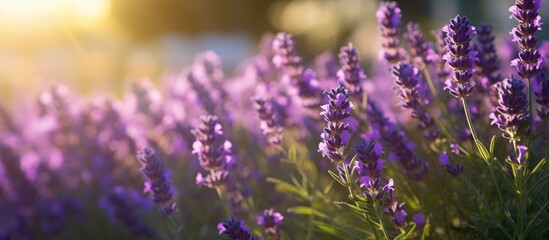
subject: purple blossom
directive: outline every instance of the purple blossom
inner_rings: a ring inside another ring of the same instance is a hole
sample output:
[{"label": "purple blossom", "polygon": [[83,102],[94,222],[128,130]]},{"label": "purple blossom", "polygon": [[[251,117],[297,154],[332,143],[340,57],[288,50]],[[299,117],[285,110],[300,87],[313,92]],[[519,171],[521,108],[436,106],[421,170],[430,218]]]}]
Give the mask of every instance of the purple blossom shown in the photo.
[{"label": "purple blossom", "polygon": [[513,153],[509,154],[508,159],[508,161],[520,165],[518,166],[523,166],[525,162],[526,158],[526,153],[529,147],[521,145],[517,145],[518,154]]},{"label": "purple blossom", "polygon": [[359,54],[357,50],[352,43],[348,43],[348,44],[340,49],[339,58],[339,62],[341,66],[340,70],[337,72],[338,80],[341,82],[345,83],[345,85],[349,90],[350,94],[356,98],[354,99],[359,99],[363,91],[362,86],[363,81],[367,78],[364,71],[360,66],[360,58]]},{"label": "purple blossom", "polygon": [[373,100],[369,100],[366,112],[369,120],[372,125],[373,133],[387,149],[391,151],[399,162],[404,168],[408,176],[414,179],[419,180],[425,176],[428,170],[428,163],[425,161],[417,157],[413,152],[414,144],[408,140],[403,132],[397,128],[393,122],[389,121],[385,116],[382,109]]},{"label": "purple blossom", "polygon": [[223,235],[233,240],[260,240],[261,238],[252,235],[252,234],[249,228],[245,226],[243,221],[239,220],[237,220],[234,216],[228,220],[224,220],[217,225],[218,233],[219,235]]},{"label": "purple blossom", "polygon": [[513,42],[517,42],[520,51],[517,58],[510,62],[512,66],[516,67],[518,75],[523,78],[530,79],[537,76],[541,70],[543,63],[543,59],[537,48],[537,39],[534,34],[541,29],[542,22],[538,12],[542,5],[541,0],[516,0],[516,4],[510,7],[509,10],[512,14],[511,17],[513,17],[518,21],[518,25],[509,33],[513,38]]},{"label": "purple blossom", "polygon": [[351,112],[354,107],[352,103],[349,99],[349,93],[348,89],[344,87],[343,83],[339,82],[339,86],[323,92],[328,96],[329,100],[328,104],[322,105],[321,107],[323,111],[320,113],[324,118],[328,125],[323,129],[323,133],[321,135],[323,141],[319,145],[319,152],[331,159],[332,162],[340,162],[344,160],[341,154],[344,148],[348,143],[350,137],[349,128],[349,124],[345,121],[351,116]]},{"label": "purple blossom", "polygon": [[416,225],[419,229],[423,229],[426,223],[425,217],[424,214],[420,213],[416,213],[412,218],[412,219],[416,224]]},{"label": "purple blossom", "polygon": [[384,161],[380,157],[382,153],[382,147],[371,140],[367,142],[364,141],[359,145],[355,147],[357,154],[357,161],[355,164],[355,168],[361,177],[359,178],[360,186],[366,190],[362,193],[367,199],[374,200],[379,200],[386,196],[393,188],[393,181],[391,178],[386,185],[382,186],[383,179],[381,177],[381,171],[384,167]]},{"label": "purple blossom", "polygon": [[427,107],[428,101],[425,96],[425,91],[426,87],[423,81],[422,77],[417,68],[410,64],[405,62],[401,62],[398,64],[393,66],[391,72],[395,79],[395,84],[398,89],[399,98],[403,101],[403,107],[412,110],[412,117],[417,119],[419,122],[418,127],[423,130],[424,137],[432,141],[439,137],[440,133],[433,120],[431,115],[423,109]]},{"label": "purple blossom", "polygon": [[473,65],[476,60],[477,52],[470,49],[471,36],[476,33],[474,28],[467,17],[462,16],[458,16],[450,20],[450,24],[444,27],[443,30],[446,35],[445,42],[446,40],[448,52],[443,56],[449,67],[453,69],[453,74],[445,82],[446,85],[444,89],[448,89],[451,95],[457,98],[467,97],[472,91],[473,87],[470,82],[470,78],[472,77],[474,70]]},{"label": "purple blossom", "polygon": [[383,50],[383,57],[389,62],[393,64],[403,60],[405,57],[405,53],[404,49],[400,48],[400,42],[398,34],[398,28],[401,22],[401,11],[396,2],[387,2],[383,1],[376,12],[376,16],[378,21],[383,40],[382,44]]},{"label": "purple blossom", "polygon": [[391,201],[385,206],[384,211],[384,213],[392,217],[392,221],[397,227],[401,228],[405,226],[406,225],[406,221],[407,213],[404,208],[405,204],[406,203],[399,203],[395,201]]},{"label": "purple blossom", "polygon": [[463,172],[464,168],[463,164],[459,163],[460,162],[453,164],[449,161],[449,156],[447,152],[445,151],[443,151],[443,152],[439,154],[439,162],[441,166],[445,167],[447,172],[453,177],[455,177],[459,175]]},{"label": "purple blossom", "polygon": [[537,111],[538,116],[543,120],[541,121],[548,121],[549,119],[549,78],[544,74],[546,73],[541,72],[536,78],[537,89],[534,90],[534,95],[535,93],[537,103],[539,104],[539,108]]},{"label": "purple blossom", "polygon": [[197,138],[193,144],[193,154],[197,154],[199,162],[203,169],[210,173],[204,177],[201,172],[196,175],[196,184],[199,186],[205,186],[213,188],[224,184],[228,178],[229,174],[228,170],[235,166],[235,159],[232,153],[232,144],[230,141],[222,139],[223,132],[221,124],[219,124],[216,116],[211,115],[201,116],[199,126],[190,132]]},{"label": "purple blossom", "polygon": [[429,64],[433,63],[436,59],[436,57],[431,43],[426,42],[422,32],[420,28],[419,24],[411,22],[407,24],[407,32],[405,33],[405,37],[407,41],[410,48],[410,54],[411,60],[418,69],[422,70]]},{"label": "purple blossom", "polygon": [[155,238],[156,236],[155,232],[147,225],[146,225],[138,215],[138,212],[142,207],[140,203],[144,200],[138,198],[137,194],[122,187],[118,186],[113,190],[100,199],[100,205],[107,213],[113,222],[119,222],[127,227],[134,235],[141,235],[150,238]]},{"label": "purple blossom", "polygon": [[272,60],[275,66],[283,71],[289,79],[292,85],[296,87],[299,93],[299,95],[303,100],[303,106],[310,108],[316,108],[320,102],[320,93],[318,80],[311,74],[312,70],[306,70],[303,64],[303,60],[296,51],[295,44],[291,34],[282,32],[277,34],[272,44],[274,54],[275,54]]},{"label": "purple blossom", "polygon": [[142,164],[140,171],[145,176],[145,192],[149,192],[154,202],[160,205],[160,212],[165,215],[169,215],[175,212],[177,209],[176,203],[172,201],[173,194],[171,185],[168,178],[167,173],[155,150],[151,148],[145,148],[145,149],[138,151],[136,155],[137,160]]},{"label": "purple blossom", "polygon": [[279,230],[284,218],[283,215],[278,212],[277,212],[273,210],[275,209],[271,208],[269,209],[265,209],[262,213],[257,216],[257,224],[263,227],[264,227],[264,231],[269,234],[272,235],[278,236]]},{"label": "purple blossom", "polygon": [[475,64],[476,68],[476,74],[478,78],[478,90],[483,93],[490,93],[490,86],[499,82],[503,79],[498,72],[499,68],[499,62],[494,43],[495,38],[492,33],[492,25],[486,24],[482,24],[476,29],[477,33],[476,43],[478,43],[473,46],[478,53],[478,60]]},{"label": "purple blossom", "polygon": [[491,124],[497,126],[503,133],[503,137],[509,139],[520,139],[520,137],[528,133],[529,129],[527,126],[529,122],[528,102],[525,93],[523,92],[524,88],[524,84],[522,80],[511,78],[507,78],[502,82],[498,83],[497,87],[498,91],[498,105],[493,113],[490,114]]},{"label": "purple blossom", "polygon": [[449,67],[446,63],[446,60],[442,57],[447,54],[448,50],[446,46],[446,32],[441,29],[437,29],[437,30],[432,32],[433,37],[434,36],[436,43],[435,47],[437,54],[435,59],[436,63],[436,72],[438,77],[442,79],[446,79],[450,74],[451,73],[451,69]]},{"label": "purple blossom", "polygon": [[260,123],[260,127],[263,133],[267,138],[267,142],[272,145],[278,145],[282,142],[283,136],[283,130],[279,123],[278,117],[276,113],[273,108],[273,106],[270,99],[265,97],[257,96],[253,97],[254,107],[258,114],[261,121]]}]

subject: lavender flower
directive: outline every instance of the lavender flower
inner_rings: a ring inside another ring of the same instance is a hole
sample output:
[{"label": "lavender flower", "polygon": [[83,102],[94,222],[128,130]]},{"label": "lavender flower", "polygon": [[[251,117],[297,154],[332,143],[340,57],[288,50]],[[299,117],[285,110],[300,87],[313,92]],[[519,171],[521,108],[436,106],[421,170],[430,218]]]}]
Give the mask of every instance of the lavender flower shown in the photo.
[{"label": "lavender flower", "polygon": [[442,29],[438,29],[438,30],[432,32],[432,34],[435,38],[436,44],[436,49],[437,53],[435,61],[436,61],[436,72],[438,77],[442,79],[446,79],[451,72],[451,70],[446,63],[446,60],[442,57],[447,54],[448,50],[446,47],[446,43],[445,41],[446,37],[446,33]]},{"label": "lavender flower", "polygon": [[392,221],[394,225],[400,228],[404,227],[406,225],[406,221],[407,213],[404,208],[405,204],[406,203],[398,203],[397,201],[391,200],[386,205],[384,209],[384,213],[392,217]]},{"label": "lavender flower", "polygon": [[421,70],[425,68],[427,64],[433,63],[435,59],[435,54],[432,47],[432,43],[427,43],[420,28],[419,24],[415,23],[407,23],[407,33],[405,33],[405,37],[410,47],[410,56],[414,64],[417,68]]},{"label": "lavender flower", "polygon": [[320,95],[319,84],[316,78],[311,78],[312,75],[306,75],[307,71],[303,65],[303,61],[295,49],[295,42],[294,42],[291,34],[281,32],[276,35],[272,45],[275,55],[272,60],[275,67],[282,69],[289,79],[292,84],[298,89],[299,95],[303,100],[303,104],[305,107],[312,108],[317,107],[320,101]]},{"label": "lavender flower", "polygon": [[243,221],[239,220],[237,220],[234,216],[228,220],[224,220],[217,225],[218,233],[220,235],[224,235],[229,238],[233,240],[260,240],[261,238],[252,235],[251,231],[245,226]]},{"label": "lavender flower", "polygon": [[412,110],[412,117],[418,119],[419,122],[418,127],[424,131],[423,134],[426,139],[434,140],[440,136],[440,132],[435,125],[434,121],[431,116],[424,109],[427,105],[428,101],[425,97],[424,92],[425,87],[422,77],[417,68],[410,64],[405,62],[401,62],[397,65],[394,65],[391,72],[395,79],[395,84],[399,91],[398,95],[403,102],[403,107]]},{"label": "lavender flower", "polygon": [[263,97],[257,96],[253,98],[254,103],[254,107],[258,114],[261,121],[260,126],[263,133],[267,138],[267,142],[272,145],[279,145],[282,141],[283,137],[282,132],[283,130],[281,126],[279,125],[277,116],[274,110],[270,99]]},{"label": "lavender flower", "polygon": [[100,200],[101,207],[105,209],[112,221],[119,222],[126,226],[133,234],[138,235],[142,235],[149,238],[155,238],[156,236],[155,232],[147,225],[143,222],[141,220],[137,214],[138,208],[140,208],[139,203],[140,199],[132,199],[132,192],[124,188],[120,187],[116,187],[115,189],[105,196]]},{"label": "lavender flower", "polygon": [[364,141],[359,145],[355,147],[358,161],[356,162],[355,167],[360,176],[359,183],[360,181],[360,186],[366,190],[362,193],[367,199],[374,200],[379,200],[386,196],[393,188],[393,181],[391,178],[385,186],[382,186],[381,170],[384,168],[384,161],[380,157],[382,153],[382,149],[381,145],[375,143],[375,142],[371,140],[367,142]]},{"label": "lavender flower", "polygon": [[475,64],[476,68],[476,72],[479,79],[478,89],[483,93],[487,93],[490,92],[490,86],[499,82],[503,79],[499,73],[498,75],[499,66],[499,62],[494,43],[494,38],[495,38],[492,34],[492,26],[488,24],[481,24],[477,30],[477,35],[475,49],[478,53],[478,60]]},{"label": "lavender flower", "polygon": [[450,78],[446,80],[444,89],[448,89],[451,95],[457,98],[463,98],[468,96],[472,92],[473,87],[469,81],[473,74],[473,63],[477,60],[476,56],[478,52],[471,50],[470,45],[471,37],[475,32],[475,28],[470,23],[469,18],[459,15],[450,20],[450,24],[444,27],[443,30],[446,35],[445,42],[446,40],[448,52],[444,56],[444,58],[447,62],[448,66],[453,69],[453,73]]},{"label": "lavender flower", "polygon": [[520,165],[518,166],[520,167],[524,165],[526,158],[526,153],[528,149],[526,146],[521,145],[517,145],[518,154],[513,153],[509,154],[508,159],[509,162],[512,163]]},{"label": "lavender flower", "polygon": [[463,164],[459,163],[459,162],[455,164],[450,163],[448,153],[445,151],[443,151],[443,152],[439,154],[439,162],[441,166],[445,167],[447,172],[453,177],[455,177],[459,175],[463,172],[464,168]]},{"label": "lavender flower", "polygon": [[358,99],[361,95],[363,91],[361,84],[366,78],[364,71],[360,66],[360,57],[358,52],[351,42],[346,45],[342,47],[339,54],[339,60],[341,67],[339,71],[337,72],[338,80],[345,83],[345,85],[349,90],[350,94]]},{"label": "lavender flower", "polygon": [[341,154],[344,148],[348,143],[350,136],[349,129],[349,125],[345,120],[351,116],[351,112],[354,107],[352,103],[349,99],[349,90],[343,86],[343,83],[339,82],[339,86],[324,92],[329,98],[329,103],[321,106],[323,111],[319,114],[323,115],[327,125],[323,130],[321,136],[323,140],[319,145],[319,150],[323,156],[330,158],[332,162],[339,162],[343,161],[343,157]]},{"label": "lavender flower", "polygon": [[165,215],[169,215],[173,213],[177,210],[177,205],[172,200],[173,195],[171,186],[165,169],[156,152],[151,148],[145,148],[145,149],[138,151],[136,157],[138,161],[142,164],[141,171],[145,178],[145,192],[149,192],[151,194],[153,201],[160,205],[160,212]]},{"label": "lavender flower", "polygon": [[265,228],[265,232],[271,235],[278,236],[279,230],[284,218],[283,215],[278,212],[277,212],[273,210],[275,209],[271,208],[269,209],[265,209],[262,213],[257,216],[257,224]]},{"label": "lavender flower", "polygon": [[405,57],[405,50],[399,47],[400,43],[398,32],[398,28],[401,22],[401,11],[396,2],[390,2],[381,2],[380,6],[376,12],[376,16],[378,20],[379,25],[383,40],[382,46],[384,50],[383,53],[383,57],[389,62],[393,64],[403,60]]},{"label": "lavender flower", "polygon": [[537,81],[537,88],[534,92],[535,96],[536,96],[536,100],[539,105],[539,109],[537,111],[538,116],[543,120],[541,121],[545,121],[549,120],[549,78],[542,72],[536,77]]},{"label": "lavender flower", "polygon": [[497,125],[500,130],[503,131],[503,137],[509,139],[518,139],[529,131],[528,125],[529,121],[528,102],[526,96],[523,91],[524,87],[524,83],[518,79],[509,78],[497,84],[498,94],[498,105],[495,110],[490,116],[492,126],[493,124]]},{"label": "lavender flower", "polygon": [[541,0],[516,0],[516,4],[508,9],[512,13],[511,17],[513,17],[518,21],[518,25],[509,33],[513,36],[513,42],[517,42],[520,50],[518,57],[511,62],[512,66],[516,67],[518,75],[523,78],[531,79],[539,74],[543,63],[543,59],[537,48],[537,39],[534,35],[536,31],[541,30],[542,23],[538,11],[542,5]]},{"label": "lavender flower", "polygon": [[199,126],[190,132],[197,138],[193,144],[193,154],[197,154],[199,162],[203,169],[209,172],[205,177],[200,173],[197,174],[196,179],[196,184],[199,186],[206,186],[210,188],[214,188],[225,184],[229,176],[228,170],[235,166],[235,159],[232,155],[232,143],[227,140],[223,141],[221,138],[223,133],[222,127],[218,122],[217,117],[212,115],[201,116]]},{"label": "lavender flower", "polygon": [[372,134],[377,137],[384,146],[391,151],[399,162],[404,168],[408,176],[414,179],[419,180],[425,176],[428,170],[428,163],[425,161],[417,157],[413,152],[413,148],[415,145],[406,138],[405,134],[396,127],[394,123],[390,121],[385,117],[382,109],[373,100],[369,100],[366,112],[372,126],[373,132]]}]

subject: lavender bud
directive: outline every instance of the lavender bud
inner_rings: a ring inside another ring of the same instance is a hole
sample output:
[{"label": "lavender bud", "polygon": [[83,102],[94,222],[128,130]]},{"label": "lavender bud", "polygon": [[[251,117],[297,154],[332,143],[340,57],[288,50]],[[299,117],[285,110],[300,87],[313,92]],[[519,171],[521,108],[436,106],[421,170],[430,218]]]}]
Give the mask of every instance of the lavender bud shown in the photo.
[{"label": "lavender bud", "polygon": [[283,130],[279,123],[277,116],[274,110],[270,99],[263,97],[257,96],[252,99],[254,102],[254,107],[258,114],[261,121],[260,126],[263,133],[267,138],[267,142],[272,145],[278,145],[282,142],[283,136]]},{"label": "lavender bud", "polygon": [[475,49],[478,53],[478,61],[475,63],[477,76],[479,81],[478,88],[482,93],[486,93],[490,92],[490,86],[502,80],[501,75],[497,73],[499,69],[499,62],[494,43],[494,37],[492,33],[492,25],[486,24],[481,24],[477,30],[477,35]]},{"label": "lavender bud", "polygon": [[410,56],[414,64],[418,69],[422,70],[429,64],[433,63],[435,59],[435,55],[432,47],[432,43],[427,43],[420,28],[419,24],[411,22],[407,24],[407,33],[405,33],[405,37],[407,41],[410,48]]},{"label": "lavender bud", "polygon": [[520,139],[520,137],[528,133],[529,129],[526,126],[529,122],[528,102],[525,94],[523,91],[524,87],[524,83],[518,79],[509,78],[497,84],[498,94],[498,105],[495,110],[490,116],[492,126],[493,124],[497,125],[500,130],[503,131],[503,137],[509,139]]},{"label": "lavender bud", "polygon": [[161,206],[160,212],[165,215],[169,215],[173,213],[177,210],[177,205],[172,200],[173,195],[171,186],[169,181],[163,164],[160,160],[156,152],[151,148],[145,148],[145,149],[138,151],[136,155],[137,160],[142,164],[141,171],[145,178],[145,192],[149,192],[154,202],[155,202]]},{"label": "lavender bud", "polygon": [[471,36],[475,33],[475,28],[470,23],[469,18],[459,15],[450,20],[450,24],[444,27],[443,30],[446,35],[445,42],[446,40],[448,52],[444,55],[444,59],[446,60],[449,67],[453,69],[453,73],[450,78],[446,80],[444,89],[448,89],[451,95],[457,98],[467,97],[472,91],[473,87],[469,81],[474,72],[473,63],[478,59],[476,58],[477,52],[470,49]]},{"label": "lavender bud", "polygon": [[446,38],[446,33],[442,29],[438,29],[437,31],[432,32],[432,34],[435,38],[436,44],[436,50],[438,54],[436,54],[436,72],[438,77],[442,79],[446,79],[451,72],[451,70],[446,63],[446,61],[443,57],[448,51],[445,40]]},{"label": "lavender bud", "polygon": [[207,171],[214,170],[226,170],[234,165],[234,159],[232,155],[232,145],[230,141],[221,139],[223,132],[221,124],[218,123],[218,117],[211,115],[206,115],[201,117],[199,126],[190,132],[197,138],[193,144],[193,149],[192,153],[198,155],[198,159],[203,169]]},{"label": "lavender bud", "polygon": [[275,209],[271,208],[269,209],[265,209],[262,213],[257,216],[257,224],[265,228],[264,231],[269,234],[272,235],[277,236],[279,232],[279,230],[284,218],[283,215],[278,212],[277,212],[273,210]]},{"label": "lavender bud", "polygon": [[424,109],[424,105],[429,102],[424,96],[424,90],[426,88],[421,75],[416,67],[408,63],[401,62],[397,65],[393,65],[391,73],[395,78],[395,84],[399,91],[399,96],[403,103],[403,107],[412,110],[412,117],[418,119],[419,122],[418,127],[424,131],[424,137],[432,141],[440,136],[440,132],[437,128],[430,114],[428,114]]},{"label": "lavender bud", "polygon": [[543,120],[541,121],[545,121],[549,120],[549,78],[542,72],[536,77],[537,81],[537,89],[533,91],[536,97],[536,101],[539,105],[539,109],[537,111],[538,116]]},{"label": "lavender bud", "polygon": [[339,54],[339,60],[341,67],[337,74],[339,82],[344,82],[349,91],[352,96],[356,96],[355,99],[359,99],[363,91],[361,84],[366,78],[364,71],[360,66],[360,57],[358,52],[351,42],[346,45],[342,47]]},{"label": "lavender bud", "polygon": [[[272,45],[274,54],[275,54],[272,60],[274,65],[285,73],[289,78],[291,83],[298,89],[299,95],[303,100],[303,106],[311,108],[318,107],[320,100],[319,87],[318,89],[319,84],[316,77],[307,72],[303,64],[303,60],[296,51],[294,42],[291,34],[281,32],[276,35]],[[307,71],[312,72],[312,69]]]},{"label": "lavender bud", "polygon": [[400,43],[398,32],[398,28],[401,22],[401,11],[396,2],[381,2],[380,6],[376,12],[376,16],[378,20],[380,30],[382,35],[383,41],[382,45],[383,49],[383,55],[385,59],[389,62],[393,64],[403,60],[405,57],[405,50],[399,47]]},{"label": "lavender bud", "polygon": [[542,23],[538,11],[541,7],[541,0],[516,0],[516,4],[510,7],[509,10],[512,14],[511,17],[514,17],[518,21],[518,25],[509,33],[513,36],[513,42],[517,42],[520,51],[517,58],[512,61],[511,65],[516,67],[518,75],[523,78],[531,79],[539,74],[543,63],[543,59],[537,48],[537,39],[534,35],[536,31],[541,30]]},{"label": "lavender bud", "polygon": [[262,239],[255,236],[253,236],[249,228],[245,226],[243,221],[239,220],[237,220],[234,216],[228,220],[224,220],[217,225],[218,233],[219,235],[223,235],[233,240],[259,240]]},{"label": "lavender bud", "polygon": [[319,114],[323,115],[327,125],[323,130],[321,136],[323,141],[319,145],[319,152],[321,152],[323,156],[326,156],[332,160],[332,162],[339,162],[343,161],[343,157],[341,153],[345,145],[347,145],[350,137],[349,129],[349,125],[345,120],[351,116],[351,112],[354,107],[352,103],[349,99],[349,92],[340,81],[338,88],[333,88],[324,92],[329,98],[329,103],[321,106],[323,111]]}]

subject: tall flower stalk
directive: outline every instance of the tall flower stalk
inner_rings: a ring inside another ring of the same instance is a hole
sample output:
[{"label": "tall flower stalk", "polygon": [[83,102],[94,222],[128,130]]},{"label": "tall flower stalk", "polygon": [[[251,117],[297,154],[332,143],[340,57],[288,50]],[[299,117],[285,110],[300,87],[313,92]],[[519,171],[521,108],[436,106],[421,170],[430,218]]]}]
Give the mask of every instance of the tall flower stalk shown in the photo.
[{"label": "tall flower stalk", "polygon": [[402,16],[401,11],[396,2],[390,1],[383,1],[376,12],[376,16],[379,24],[382,37],[383,56],[390,64],[395,64],[405,59],[405,51],[400,45],[399,33],[398,29],[400,25]]},{"label": "tall flower stalk", "polygon": [[[512,61],[511,65],[516,67],[517,73],[520,77],[528,81],[527,87],[529,108],[529,112],[533,113],[532,79],[539,75],[543,63],[543,59],[537,48],[537,39],[534,34],[541,29],[541,17],[538,12],[542,5],[541,0],[516,0],[516,4],[510,7],[509,10],[514,18],[519,22],[510,33],[513,38],[513,42],[517,43],[520,51],[517,58]],[[533,125],[533,119],[530,115],[530,131]]]}]

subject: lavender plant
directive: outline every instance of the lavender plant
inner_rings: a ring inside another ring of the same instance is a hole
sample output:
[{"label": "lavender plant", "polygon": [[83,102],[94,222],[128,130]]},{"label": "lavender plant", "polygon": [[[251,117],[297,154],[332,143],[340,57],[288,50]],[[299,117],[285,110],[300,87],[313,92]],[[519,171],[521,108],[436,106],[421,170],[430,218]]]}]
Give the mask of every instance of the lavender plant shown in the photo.
[{"label": "lavender plant", "polygon": [[[541,29],[542,2],[538,0],[517,0],[509,10],[518,23],[510,32],[518,55],[509,57],[498,55],[508,46],[495,40],[501,37],[497,26],[476,23],[461,15],[454,17],[441,29],[434,31],[435,44],[428,43],[418,23],[408,23],[404,35],[400,25],[405,13],[392,1],[381,2],[376,12],[381,38],[380,59],[361,58],[362,44],[346,43],[335,57],[330,51],[316,56],[299,56],[293,35],[283,32],[263,37],[257,54],[244,61],[233,74],[225,74],[219,54],[209,51],[197,54],[191,65],[161,81],[140,80],[132,83],[121,99],[104,95],[85,98],[62,85],[50,86],[33,101],[22,101],[13,106],[0,106],[0,239],[293,239],[549,239],[549,193],[546,188],[549,180],[547,167],[549,130],[549,80],[544,57],[546,51],[536,35]],[[393,90],[394,96],[376,97],[384,90]],[[389,98],[398,98],[398,104],[390,104]],[[148,211],[154,206],[161,214]]]}]

